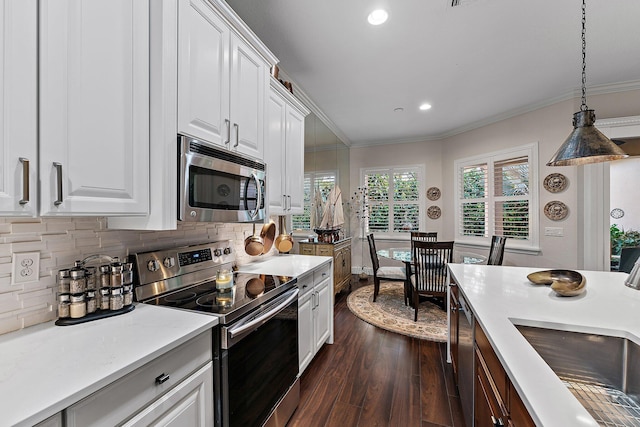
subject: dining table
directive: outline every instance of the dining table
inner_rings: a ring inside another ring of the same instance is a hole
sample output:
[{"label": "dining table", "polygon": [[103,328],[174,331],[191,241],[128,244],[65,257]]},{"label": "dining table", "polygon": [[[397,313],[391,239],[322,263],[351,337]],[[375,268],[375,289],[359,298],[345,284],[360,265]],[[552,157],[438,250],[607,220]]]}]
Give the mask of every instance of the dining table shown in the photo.
[{"label": "dining table", "polygon": [[[412,299],[411,295],[412,291],[410,280],[413,270],[411,248],[409,247],[393,247],[386,249],[380,249],[376,251],[378,256],[385,258],[403,262],[406,269],[406,278],[404,284],[406,293],[409,297],[410,305],[413,306],[411,303]],[[476,264],[480,264],[486,262],[486,257],[479,254],[464,252],[454,252],[453,258],[455,263]],[[436,262],[442,265],[442,261],[438,258],[428,261],[430,262]],[[434,253],[433,257],[438,257]]]},{"label": "dining table", "polygon": [[[378,256],[385,258],[407,263],[411,263],[411,247],[393,247],[386,249],[381,249],[377,250]],[[463,252],[454,253],[453,259],[455,263],[476,264],[480,264],[486,261],[486,257],[479,254]]]}]

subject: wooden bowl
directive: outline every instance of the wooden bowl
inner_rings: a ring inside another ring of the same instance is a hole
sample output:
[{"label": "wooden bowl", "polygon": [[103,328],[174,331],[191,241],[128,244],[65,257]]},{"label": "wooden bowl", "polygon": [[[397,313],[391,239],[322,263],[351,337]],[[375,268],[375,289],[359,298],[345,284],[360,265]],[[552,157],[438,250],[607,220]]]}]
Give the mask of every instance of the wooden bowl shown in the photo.
[{"label": "wooden bowl", "polygon": [[551,285],[551,289],[555,291],[558,295],[565,296],[575,296],[583,293],[586,289],[586,279],[578,272],[571,270],[559,270],[547,270],[535,272],[528,275],[527,277],[533,284],[547,285]]}]

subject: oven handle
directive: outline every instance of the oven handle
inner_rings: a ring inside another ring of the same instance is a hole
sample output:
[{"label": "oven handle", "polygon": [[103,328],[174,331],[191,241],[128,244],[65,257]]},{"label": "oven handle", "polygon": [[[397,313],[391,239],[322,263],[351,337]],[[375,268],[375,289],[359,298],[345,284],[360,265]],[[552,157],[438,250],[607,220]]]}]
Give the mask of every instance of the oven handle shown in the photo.
[{"label": "oven handle", "polygon": [[240,324],[230,327],[227,331],[229,338],[233,339],[235,337],[242,334],[248,330],[255,328],[258,325],[262,325],[275,316],[298,297],[299,289],[296,287],[287,299],[273,308],[269,307],[267,311],[262,314],[251,321],[244,324]]}]

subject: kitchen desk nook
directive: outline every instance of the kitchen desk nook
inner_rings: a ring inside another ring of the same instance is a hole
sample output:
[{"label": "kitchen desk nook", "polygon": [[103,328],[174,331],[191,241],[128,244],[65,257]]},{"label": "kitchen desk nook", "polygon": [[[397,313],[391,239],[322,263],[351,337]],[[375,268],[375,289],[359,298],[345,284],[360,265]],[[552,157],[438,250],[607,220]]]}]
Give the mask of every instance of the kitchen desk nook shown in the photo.
[{"label": "kitchen desk nook", "polygon": [[[602,365],[621,364],[622,356],[633,357],[640,340],[640,327],[637,321],[640,304],[640,292],[624,285],[627,274],[614,272],[578,271],[587,279],[586,292],[576,297],[560,297],[549,286],[532,284],[526,276],[543,268],[508,267],[464,264],[449,264],[451,282],[449,296],[450,336],[449,346],[467,425],[472,418],[475,426],[510,425],[516,426],[579,427],[599,425],[585,398],[576,398],[569,389],[571,383],[559,377],[556,359],[570,357],[575,371],[584,363],[586,372],[598,364],[590,362],[603,359]],[[595,342],[620,341],[620,353],[608,344],[602,355],[595,353],[595,346],[568,340],[570,334]],[[623,373],[628,389],[620,392],[631,395],[636,393],[637,371]],[[544,338],[531,339],[531,330],[536,330]],[[562,336],[552,343],[550,336]],[[547,348],[539,346],[542,339]],[[608,417],[608,407],[602,404]],[[615,417],[628,417],[616,413]]]}]

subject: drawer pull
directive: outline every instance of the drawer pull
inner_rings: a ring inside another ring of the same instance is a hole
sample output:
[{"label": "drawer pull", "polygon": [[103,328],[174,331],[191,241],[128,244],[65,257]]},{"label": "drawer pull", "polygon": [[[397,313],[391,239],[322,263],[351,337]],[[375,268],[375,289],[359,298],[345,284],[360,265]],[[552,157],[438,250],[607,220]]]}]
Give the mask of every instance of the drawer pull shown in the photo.
[{"label": "drawer pull", "polygon": [[167,374],[163,373],[162,374],[157,377],[156,377],[155,381],[156,385],[160,385],[167,381],[171,377]]}]

